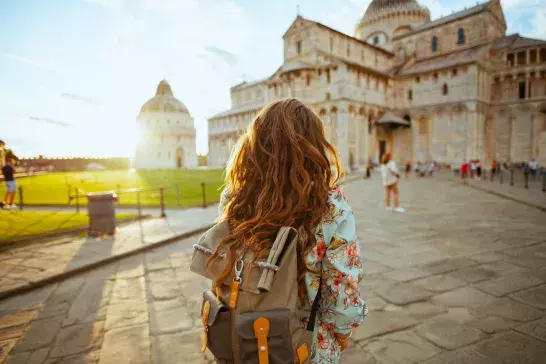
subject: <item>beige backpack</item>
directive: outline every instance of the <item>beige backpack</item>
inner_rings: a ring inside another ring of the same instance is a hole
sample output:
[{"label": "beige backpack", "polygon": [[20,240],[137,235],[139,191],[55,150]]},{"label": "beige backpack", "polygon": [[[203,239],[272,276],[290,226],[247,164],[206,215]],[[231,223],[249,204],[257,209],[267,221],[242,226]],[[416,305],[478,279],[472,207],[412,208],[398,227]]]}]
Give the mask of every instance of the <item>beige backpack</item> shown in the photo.
[{"label": "beige backpack", "polygon": [[[237,251],[237,258],[230,274],[220,287],[212,283],[213,289],[208,289],[204,292],[201,315],[205,333],[204,337],[203,350],[209,349],[216,359],[216,363],[231,364],[247,363],[268,364],[279,364],[308,363],[311,351],[312,337],[320,293],[313,303],[308,325],[304,329],[300,323],[300,316],[296,311],[298,296],[297,271],[297,253],[296,248],[298,233],[294,228],[284,227],[279,230],[266,261],[255,261],[253,252]],[[229,228],[228,223],[224,221],[215,225],[202,236],[195,246],[190,270],[210,279],[217,277],[225,268],[227,261],[223,252],[207,271],[205,267],[206,261],[216,249],[222,239],[228,236]]]}]

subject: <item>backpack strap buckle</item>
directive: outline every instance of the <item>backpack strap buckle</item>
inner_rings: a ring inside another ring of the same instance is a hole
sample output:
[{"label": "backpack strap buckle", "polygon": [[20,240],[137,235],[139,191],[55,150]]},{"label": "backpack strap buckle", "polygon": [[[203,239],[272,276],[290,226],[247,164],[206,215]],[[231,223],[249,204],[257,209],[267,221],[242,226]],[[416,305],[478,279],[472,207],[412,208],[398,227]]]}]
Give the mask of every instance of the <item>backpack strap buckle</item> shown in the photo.
[{"label": "backpack strap buckle", "polygon": [[255,320],[253,326],[256,339],[257,337],[258,352],[259,364],[269,364],[269,358],[267,338],[268,334],[269,334],[270,324],[269,320],[263,317],[261,317]]}]

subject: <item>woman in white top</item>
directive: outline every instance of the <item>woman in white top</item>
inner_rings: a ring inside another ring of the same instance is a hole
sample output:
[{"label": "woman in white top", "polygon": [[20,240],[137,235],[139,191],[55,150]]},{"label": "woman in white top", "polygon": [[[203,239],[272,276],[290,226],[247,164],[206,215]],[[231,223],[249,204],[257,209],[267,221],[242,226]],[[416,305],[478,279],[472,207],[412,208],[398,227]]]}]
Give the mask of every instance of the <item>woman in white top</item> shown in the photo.
[{"label": "woman in white top", "polygon": [[394,194],[394,211],[399,212],[404,212],[405,210],[399,206],[399,190],[398,185],[399,173],[396,164],[392,159],[390,152],[383,155],[381,162],[381,169],[382,181],[385,188],[386,196],[386,206],[387,210],[393,210],[391,206],[391,192]]}]

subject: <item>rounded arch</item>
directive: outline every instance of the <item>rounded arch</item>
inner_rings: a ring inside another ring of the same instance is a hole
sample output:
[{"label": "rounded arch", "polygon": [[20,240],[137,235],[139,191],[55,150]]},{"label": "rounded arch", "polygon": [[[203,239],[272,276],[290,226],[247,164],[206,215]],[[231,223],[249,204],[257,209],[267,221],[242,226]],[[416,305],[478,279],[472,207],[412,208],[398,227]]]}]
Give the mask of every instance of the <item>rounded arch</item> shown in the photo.
[{"label": "rounded arch", "polygon": [[332,113],[337,113],[338,109],[336,106],[333,106],[330,111]]},{"label": "rounded arch", "polygon": [[360,116],[361,115],[365,115],[365,109],[364,107],[360,107],[358,112]]},{"label": "rounded arch", "polygon": [[326,109],[322,108],[319,112],[319,116],[323,116],[326,115],[327,112]]},{"label": "rounded arch", "polygon": [[393,33],[393,37],[407,33],[412,31],[412,29],[411,25],[407,24],[406,25],[402,25],[396,28]]}]

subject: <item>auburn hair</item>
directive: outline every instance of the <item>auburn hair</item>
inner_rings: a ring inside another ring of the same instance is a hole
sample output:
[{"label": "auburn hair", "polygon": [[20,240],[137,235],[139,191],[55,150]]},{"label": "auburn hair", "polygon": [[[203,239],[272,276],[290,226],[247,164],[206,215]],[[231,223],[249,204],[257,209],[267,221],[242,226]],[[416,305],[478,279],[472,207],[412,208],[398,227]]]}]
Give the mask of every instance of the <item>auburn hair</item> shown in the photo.
[{"label": "auburn hair", "polygon": [[244,247],[252,251],[260,258],[266,257],[280,228],[284,226],[292,226],[300,231],[297,248],[298,256],[298,277],[299,297],[303,301],[305,297],[305,274],[307,270],[304,258],[316,244],[315,233],[317,227],[328,210],[328,193],[336,184],[342,172],[338,155],[335,148],[326,140],[321,119],[309,108],[297,99],[286,99],[274,102],[262,109],[249,126],[245,134],[241,136],[232,154],[226,170],[225,185],[229,196],[225,205],[222,219],[228,221],[230,227],[229,236],[222,241],[207,262],[208,267],[222,252],[226,253],[227,264],[225,270],[215,279],[218,284],[228,277],[237,257],[236,250]]},{"label": "auburn hair", "polygon": [[386,153],[382,156],[381,161],[382,164],[387,164],[392,158],[390,153]]}]

